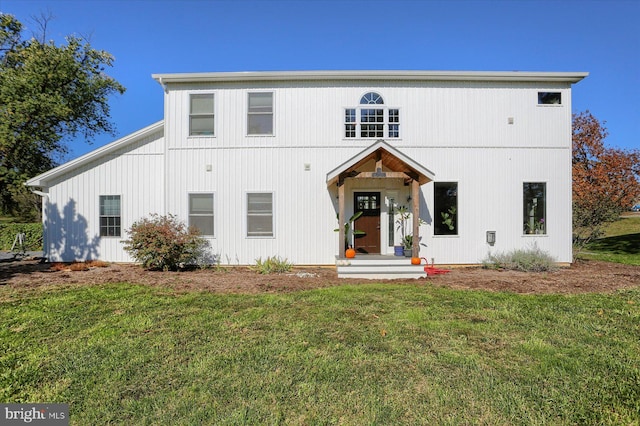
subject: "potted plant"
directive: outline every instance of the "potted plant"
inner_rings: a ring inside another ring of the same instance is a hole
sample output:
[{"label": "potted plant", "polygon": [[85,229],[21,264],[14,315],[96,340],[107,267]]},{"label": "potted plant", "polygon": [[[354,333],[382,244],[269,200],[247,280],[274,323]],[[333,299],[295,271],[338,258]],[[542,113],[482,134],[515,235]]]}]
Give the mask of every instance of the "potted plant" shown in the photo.
[{"label": "potted plant", "polygon": [[406,241],[407,235],[406,228],[411,214],[405,206],[399,206],[396,211],[398,218],[396,221],[397,229],[401,234],[401,245],[394,245],[394,254],[397,256],[401,256],[405,255]]},{"label": "potted plant", "polygon": [[408,234],[403,238],[403,242],[404,256],[407,257],[412,257],[413,241],[413,236],[412,234]]},{"label": "potted plant", "polygon": [[[364,212],[360,211],[351,216],[348,221],[344,225],[344,233],[345,239],[344,243],[345,249],[349,252],[347,257],[355,257],[355,251],[353,248],[353,237],[360,235],[365,235],[365,232],[360,230],[356,230],[354,223]],[[341,229],[337,228],[333,231],[338,233]],[[339,213],[337,217],[339,221]],[[344,255],[347,255],[346,251]]]},{"label": "potted plant", "polygon": [[[402,250],[402,254],[400,254],[396,251],[396,255],[403,255],[406,257],[412,257],[413,241],[413,234],[407,232],[408,221],[411,217],[411,213],[405,206],[401,206],[395,211],[398,215],[398,220],[397,218],[396,223],[401,234]],[[425,223],[422,219],[418,218],[419,225],[423,225]]]},{"label": "potted plant", "polygon": [[450,231],[454,231],[455,227],[456,207],[455,206],[448,208],[447,212],[441,212],[442,222],[443,225],[447,227]]}]

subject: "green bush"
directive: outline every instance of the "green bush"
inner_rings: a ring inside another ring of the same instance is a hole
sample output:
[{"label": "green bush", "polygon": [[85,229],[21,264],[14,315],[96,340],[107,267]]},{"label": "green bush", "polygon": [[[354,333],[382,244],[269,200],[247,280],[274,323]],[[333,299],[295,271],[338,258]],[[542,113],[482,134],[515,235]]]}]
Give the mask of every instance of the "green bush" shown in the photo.
[{"label": "green bush", "polygon": [[199,237],[199,232],[194,228],[189,228],[173,215],[163,216],[152,214],[149,218],[145,218],[134,223],[127,232],[131,237],[127,240],[123,241],[125,250],[146,268],[166,271],[182,269],[199,264],[206,256],[207,241]]},{"label": "green bush", "polygon": [[42,250],[43,229],[41,223],[0,223],[0,250],[10,250],[14,242],[17,233],[21,232],[25,234],[25,238],[24,241],[26,250]]},{"label": "green bush", "polygon": [[261,274],[282,273],[291,271],[293,265],[289,263],[287,259],[282,259],[279,257],[274,256],[272,257],[267,257],[264,261],[260,258],[256,259],[256,265],[250,267],[250,269],[257,272]]},{"label": "green bush", "polygon": [[557,269],[556,261],[551,255],[535,246],[533,248],[527,249],[521,249],[515,250],[505,253],[489,254],[487,259],[483,260],[483,267],[493,269],[504,269],[521,271],[526,272],[538,272],[551,271]]}]

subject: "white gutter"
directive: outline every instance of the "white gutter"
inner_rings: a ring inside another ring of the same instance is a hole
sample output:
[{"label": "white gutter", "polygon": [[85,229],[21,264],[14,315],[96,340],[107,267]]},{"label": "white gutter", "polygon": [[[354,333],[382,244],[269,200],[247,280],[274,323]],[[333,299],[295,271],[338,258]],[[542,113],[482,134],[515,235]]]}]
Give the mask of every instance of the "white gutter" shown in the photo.
[{"label": "white gutter", "polygon": [[152,74],[153,78],[165,87],[167,83],[208,82],[274,81],[319,80],[323,81],[336,80],[382,80],[445,81],[495,81],[530,82],[556,82],[577,83],[590,74],[586,72],[542,72],[520,71],[400,71],[366,71],[348,70],[346,71],[274,71],[252,72],[220,72]]},{"label": "white gutter", "polygon": [[38,190],[30,189],[31,192],[35,194],[44,198],[48,198],[49,196],[49,194]]}]

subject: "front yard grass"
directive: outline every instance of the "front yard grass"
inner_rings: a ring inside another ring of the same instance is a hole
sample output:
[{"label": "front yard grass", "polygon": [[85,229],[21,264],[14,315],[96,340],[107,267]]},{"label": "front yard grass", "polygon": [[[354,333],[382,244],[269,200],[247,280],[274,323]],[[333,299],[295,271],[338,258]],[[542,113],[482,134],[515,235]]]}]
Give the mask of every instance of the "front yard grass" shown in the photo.
[{"label": "front yard grass", "polygon": [[536,296],[442,289],[426,285],[367,284],[276,295],[222,295],[199,293],[177,294],[168,290],[125,284],[22,291],[0,286],[0,402],[69,402],[71,424],[485,424],[639,424],[640,412],[640,288],[613,294],[553,295]]}]

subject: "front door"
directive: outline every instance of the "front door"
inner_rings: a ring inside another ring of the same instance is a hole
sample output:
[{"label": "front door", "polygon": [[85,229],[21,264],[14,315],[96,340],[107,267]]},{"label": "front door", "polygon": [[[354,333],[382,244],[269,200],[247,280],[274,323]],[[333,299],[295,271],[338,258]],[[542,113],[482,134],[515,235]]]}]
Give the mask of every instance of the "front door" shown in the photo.
[{"label": "front door", "polygon": [[364,232],[364,234],[355,236],[355,240],[354,249],[360,253],[378,254],[381,252],[380,245],[380,192],[354,192],[354,213],[362,212],[362,215],[355,221],[354,225],[355,229]]}]

